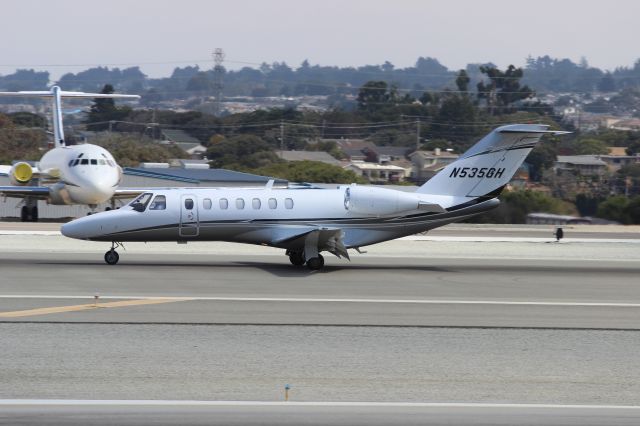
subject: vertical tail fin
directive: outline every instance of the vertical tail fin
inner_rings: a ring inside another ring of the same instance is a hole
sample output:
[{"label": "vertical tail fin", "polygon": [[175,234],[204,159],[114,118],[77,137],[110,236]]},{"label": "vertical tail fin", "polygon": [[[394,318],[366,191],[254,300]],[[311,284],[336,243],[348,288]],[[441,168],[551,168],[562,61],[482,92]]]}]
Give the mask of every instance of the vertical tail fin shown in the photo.
[{"label": "vertical tail fin", "polygon": [[544,134],[563,134],[571,132],[550,131],[546,125],[524,124],[514,124],[499,127],[495,129],[467,151],[457,160],[450,164],[419,188],[416,192],[427,194],[474,198],[496,193],[510,181],[529,153],[540,140]]},{"label": "vertical tail fin", "polygon": [[109,98],[132,99],[140,99],[138,95],[115,94],[72,92],[62,91],[59,86],[54,86],[48,91],[30,91],[8,92],[0,92],[0,96],[13,97],[31,97],[52,98],[52,109],[54,141],[54,146],[59,147],[66,146],[63,127],[62,110],[62,98]]}]

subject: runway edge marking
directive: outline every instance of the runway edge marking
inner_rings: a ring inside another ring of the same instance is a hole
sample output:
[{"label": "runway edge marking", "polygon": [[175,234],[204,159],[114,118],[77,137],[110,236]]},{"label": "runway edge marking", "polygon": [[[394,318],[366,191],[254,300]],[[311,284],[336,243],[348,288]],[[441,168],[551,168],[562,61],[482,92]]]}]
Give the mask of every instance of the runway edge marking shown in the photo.
[{"label": "runway edge marking", "polygon": [[[640,303],[614,302],[557,302],[535,301],[513,301],[505,300],[501,301],[489,300],[459,300],[437,299],[367,299],[345,298],[279,298],[257,297],[232,297],[198,296],[128,296],[108,295],[110,296],[100,296],[100,300],[126,299],[126,302],[111,302],[112,305],[98,304],[103,307],[113,307],[152,303],[161,303],[179,301],[204,301],[237,302],[278,302],[301,303],[359,303],[382,304],[421,304],[436,305],[441,304],[458,305],[534,306],[581,307],[617,307],[640,308]],[[83,295],[0,295],[0,299],[80,299],[91,300],[93,296]],[[93,304],[77,305],[94,307]],[[0,313],[1,317],[7,313]]]},{"label": "runway edge marking", "polygon": [[164,406],[168,405],[177,406],[276,406],[283,407],[287,406],[332,407],[395,407],[438,408],[493,408],[510,409],[514,408],[549,409],[632,410],[640,411],[640,405],[611,405],[567,404],[487,403],[471,403],[449,402],[432,403],[428,402],[343,402],[321,401],[218,401],[194,400],[105,400],[49,399],[4,399],[0,401],[0,406],[63,406],[67,405],[98,406]]},{"label": "runway edge marking", "polygon": [[0,318],[12,318],[53,314],[82,311],[104,308],[113,308],[134,306],[167,303],[190,300],[187,298],[144,298],[146,299],[123,300],[114,302],[83,304],[79,305],[61,306],[31,309],[16,311],[0,312]]}]

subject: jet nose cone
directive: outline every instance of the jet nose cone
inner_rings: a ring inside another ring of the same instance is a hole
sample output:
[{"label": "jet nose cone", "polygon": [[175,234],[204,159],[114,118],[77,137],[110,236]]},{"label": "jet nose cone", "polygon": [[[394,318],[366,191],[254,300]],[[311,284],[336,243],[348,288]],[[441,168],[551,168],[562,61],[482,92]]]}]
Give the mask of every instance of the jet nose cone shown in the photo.
[{"label": "jet nose cone", "polygon": [[81,239],[88,239],[90,236],[90,227],[84,218],[74,220],[62,225],[61,230],[62,235],[70,238]]}]

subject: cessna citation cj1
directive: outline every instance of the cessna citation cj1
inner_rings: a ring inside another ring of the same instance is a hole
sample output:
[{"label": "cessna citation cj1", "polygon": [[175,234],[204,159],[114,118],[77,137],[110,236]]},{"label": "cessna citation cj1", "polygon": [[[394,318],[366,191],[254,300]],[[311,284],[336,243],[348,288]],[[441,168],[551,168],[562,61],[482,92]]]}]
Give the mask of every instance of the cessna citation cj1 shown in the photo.
[{"label": "cessna citation cj1", "polygon": [[[19,161],[10,166],[0,166],[0,173],[8,175],[9,179],[13,186],[0,186],[0,195],[25,199],[21,212],[21,221],[38,221],[37,200],[42,199],[53,205],[68,205],[72,204],[89,205],[93,210],[99,204],[110,200],[115,195],[123,172],[108,151],[98,145],[86,144],[66,146],[64,136],[61,103],[61,98],[112,98],[139,99],[139,95],[107,94],[62,91],[59,87],[54,86],[48,91],[0,92],[0,96],[15,97],[39,97],[52,99],[53,111],[54,148],[45,153],[35,168],[25,161]],[[125,197],[132,197],[132,193],[116,194]],[[141,192],[135,191],[133,196]]]},{"label": "cessna citation cj1", "polygon": [[499,204],[497,197],[544,134],[561,134],[569,132],[550,131],[545,125],[514,124],[497,128],[413,193],[409,193],[378,187],[351,185],[339,186],[335,189],[308,188],[304,189],[273,189],[270,184],[260,189],[184,188],[149,190],[123,208],[74,220],[62,226],[61,233],[70,238],[111,242],[111,249],[103,256],[108,264],[116,264],[120,257],[115,250],[124,241],[208,241],[215,240],[272,246],[285,249],[293,265],[305,265],[313,271],[324,266],[323,251],[349,259],[347,250],[422,232],[488,211]]}]

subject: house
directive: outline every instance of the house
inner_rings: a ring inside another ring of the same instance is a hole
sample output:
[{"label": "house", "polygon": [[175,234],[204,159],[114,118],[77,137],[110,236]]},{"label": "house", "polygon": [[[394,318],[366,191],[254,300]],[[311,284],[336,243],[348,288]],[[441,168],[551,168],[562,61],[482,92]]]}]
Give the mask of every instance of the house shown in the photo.
[{"label": "house", "polygon": [[336,166],[340,166],[341,165],[340,161],[336,159],[332,156],[326,152],[322,151],[276,151],[276,154],[278,157],[287,161],[315,161]]},{"label": "house", "polygon": [[358,175],[366,178],[372,183],[395,183],[403,181],[407,174],[407,170],[399,166],[387,164],[388,165],[359,161],[353,161],[344,168],[352,171]]},{"label": "house", "polygon": [[322,141],[334,141],[340,149],[345,155],[349,161],[364,161],[376,163],[378,162],[378,155],[376,149],[376,145],[371,142],[360,139],[338,139],[332,140],[326,139]]},{"label": "house", "polygon": [[207,149],[201,144],[199,140],[191,136],[182,130],[166,129],[162,129],[161,134],[161,140],[160,144],[167,145],[176,145],[193,158],[202,158]]},{"label": "house", "polygon": [[418,185],[422,185],[437,173],[445,167],[458,159],[459,155],[454,153],[436,148],[434,151],[423,151],[421,150],[408,154],[412,164],[411,179]]},{"label": "house", "polygon": [[561,175],[567,173],[579,174],[585,176],[601,176],[608,171],[607,163],[600,159],[599,159],[597,155],[573,155],[571,156],[557,156],[557,159],[554,165],[554,170],[557,175]]},{"label": "house", "polygon": [[640,155],[627,155],[626,151],[626,147],[609,147],[609,154],[605,155],[599,155],[598,158],[606,163],[608,167],[611,172],[615,172],[624,167],[629,165],[636,164],[640,163]]},{"label": "house", "polygon": [[410,148],[405,147],[387,146],[375,146],[375,152],[379,163],[383,164],[390,163],[397,161],[402,161],[406,159],[406,156]]}]

